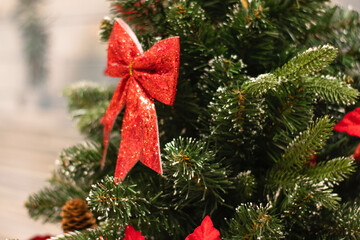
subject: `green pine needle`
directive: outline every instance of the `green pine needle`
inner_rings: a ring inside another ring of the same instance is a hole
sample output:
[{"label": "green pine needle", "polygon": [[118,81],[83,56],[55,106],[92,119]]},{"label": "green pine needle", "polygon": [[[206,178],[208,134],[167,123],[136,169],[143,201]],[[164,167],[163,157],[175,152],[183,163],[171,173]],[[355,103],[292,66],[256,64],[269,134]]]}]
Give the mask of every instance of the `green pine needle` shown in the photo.
[{"label": "green pine needle", "polygon": [[112,219],[107,219],[105,222],[101,223],[101,225],[96,228],[91,228],[80,231],[74,231],[62,234],[56,236],[51,238],[51,240],[96,240],[110,240],[123,239],[124,234],[125,226],[120,224]]},{"label": "green pine needle", "polygon": [[310,125],[308,129],[298,135],[287,147],[281,158],[272,169],[268,171],[268,187],[271,189],[283,188],[286,190],[292,189],[301,178],[306,178],[303,171],[309,167],[309,162],[317,150],[322,149],[326,141],[332,133],[333,123],[327,116],[319,119],[314,123]]},{"label": "green pine needle", "polygon": [[270,90],[276,90],[277,86],[279,86],[280,85],[282,81],[280,77],[275,76],[274,74],[269,73],[267,74],[262,74],[255,78],[253,78],[245,84],[244,89],[246,93],[251,94],[257,96],[262,96]]},{"label": "green pine needle", "polygon": [[68,101],[68,107],[73,118],[78,120],[78,128],[80,132],[85,134],[94,139],[99,139],[102,135],[102,131],[103,127],[100,122],[100,120],[104,115],[112,95],[114,91],[114,87],[105,87],[99,84],[94,83],[90,82],[80,82],[70,86],[65,89],[63,93],[67,97]]},{"label": "green pine needle", "polygon": [[236,208],[235,216],[229,222],[229,229],[228,231],[229,235],[225,239],[233,240],[242,239],[280,239],[284,238],[282,228],[281,222],[276,215],[272,214],[271,205],[263,206],[262,205],[258,206],[249,202],[248,204],[242,204]]},{"label": "green pine needle", "polygon": [[140,192],[136,189],[136,185],[128,185],[125,183],[115,183],[114,178],[108,176],[96,184],[95,184],[89,194],[88,201],[89,209],[98,213],[102,216],[104,216],[118,219],[122,223],[127,224],[132,218],[136,219],[139,223],[143,222],[147,222],[149,220],[146,216],[150,215],[149,207],[152,200],[144,198]]},{"label": "green pine needle", "polygon": [[236,187],[236,190],[239,196],[236,196],[236,198],[250,199],[252,197],[256,190],[257,186],[257,182],[255,177],[251,172],[249,169],[248,171],[239,173],[234,180],[234,183]]},{"label": "green pine needle", "polygon": [[[103,148],[99,143],[92,141],[88,141],[83,143],[72,146],[65,149],[61,153],[59,159],[58,168],[58,172],[66,178],[70,178],[71,179],[78,184],[90,187],[94,183],[108,174],[113,172],[113,167],[116,161],[108,159],[105,163],[104,169],[100,169],[100,163],[102,158],[102,154]],[[109,151],[113,149],[111,147]]]},{"label": "green pine needle", "polygon": [[336,158],[329,161],[323,161],[318,163],[314,166],[306,170],[306,175],[315,180],[316,181],[327,181],[333,183],[338,183],[349,177],[350,174],[354,172],[356,167],[353,159],[349,158],[339,157],[340,158]]},{"label": "green pine needle", "polygon": [[288,146],[284,153],[280,162],[285,169],[294,167],[303,168],[315,152],[320,149],[324,146],[326,141],[332,133],[334,123],[326,116],[325,117],[318,119],[315,123],[310,125],[306,131],[300,133]]},{"label": "green pine needle", "polygon": [[342,80],[334,77],[328,76],[318,76],[314,77],[310,77],[305,79],[305,83],[304,85],[309,92],[313,92],[315,98],[323,99],[331,103],[342,105],[351,105],[355,104],[355,102],[359,95],[359,91],[353,88],[348,84],[347,84]]},{"label": "green pine needle", "polygon": [[32,218],[37,219],[41,218],[44,223],[51,222],[58,222],[61,220],[60,215],[61,210],[62,212],[62,206],[69,200],[75,198],[80,198],[85,199],[88,193],[80,186],[75,186],[68,182],[61,181],[56,183],[53,181],[52,185],[43,189],[37,193],[35,193],[29,196],[28,200],[25,204],[29,214]]},{"label": "green pine needle", "polygon": [[81,81],[66,87],[63,91],[64,96],[68,98],[68,106],[71,111],[79,109],[90,109],[96,106],[101,102],[110,100],[112,95],[114,91],[114,87],[105,87],[97,83],[91,82]]},{"label": "green pine needle", "polygon": [[274,74],[277,76],[289,77],[292,76],[302,76],[313,73],[318,72],[328,65],[334,60],[337,55],[337,50],[333,47],[329,45],[325,45],[317,47],[311,48],[304,52],[293,58],[288,62],[284,65],[276,70]]},{"label": "green pine needle", "polygon": [[[316,182],[308,178],[300,177],[294,179],[296,183],[295,183],[292,188],[285,191],[286,196],[281,205],[285,218],[290,217],[296,218],[296,216],[307,217],[315,208],[320,209],[320,207],[325,207],[325,208],[334,210],[338,205],[341,199],[325,181]],[[289,221],[297,221],[293,219]]]},{"label": "green pine needle", "polygon": [[327,227],[325,232],[327,232],[330,240],[332,235],[339,236],[339,239],[360,239],[360,208],[359,203],[355,202],[356,203],[348,203],[341,206],[335,211],[333,212],[334,224]]},{"label": "green pine needle", "polygon": [[215,157],[215,153],[209,149],[208,149],[204,141],[197,141],[191,138],[183,138],[181,137],[165,145],[165,149],[167,161],[164,161],[164,174],[173,184],[174,195],[176,195],[179,201],[177,207],[183,207],[201,202],[208,208],[207,212],[213,212],[216,208],[217,204],[225,204],[224,200],[221,196],[231,188],[232,181],[227,177],[226,168],[221,165]]}]

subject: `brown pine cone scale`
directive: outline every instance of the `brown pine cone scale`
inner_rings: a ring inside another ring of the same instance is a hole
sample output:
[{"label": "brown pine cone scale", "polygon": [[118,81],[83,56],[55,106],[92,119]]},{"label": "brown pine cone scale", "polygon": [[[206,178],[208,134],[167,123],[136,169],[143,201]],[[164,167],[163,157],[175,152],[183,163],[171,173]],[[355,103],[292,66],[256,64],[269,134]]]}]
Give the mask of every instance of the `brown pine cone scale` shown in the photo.
[{"label": "brown pine cone scale", "polygon": [[63,207],[61,208],[63,209],[60,215],[62,217],[62,221],[61,222],[63,230],[65,233],[77,230],[80,231],[89,228],[93,228],[97,227],[95,218],[91,212],[88,208],[87,203],[83,200],[79,198],[74,198],[74,199],[67,201]]}]

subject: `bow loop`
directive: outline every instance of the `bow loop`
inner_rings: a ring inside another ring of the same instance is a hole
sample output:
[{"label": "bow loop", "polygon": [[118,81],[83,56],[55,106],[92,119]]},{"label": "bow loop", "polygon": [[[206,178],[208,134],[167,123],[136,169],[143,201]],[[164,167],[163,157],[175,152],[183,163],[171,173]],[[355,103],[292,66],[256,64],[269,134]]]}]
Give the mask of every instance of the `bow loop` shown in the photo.
[{"label": "bow loop", "polygon": [[179,37],[173,37],[161,41],[152,46],[152,47],[143,54],[136,58],[132,66],[133,76],[137,80],[150,96],[165,104],[172,105],[175,99],[177,80],[179,69],[179,49],[180,45],[179,41]]},{"label": "bow loop", "polygon": [[107,67],[105,73],[112,77],[122,77],[129,73],[129,66],[134,59],[136,57],[143,53],[141,46],[132,30],[129,27],[124,21],[120,19],[116,19],[113,29],[112,34],[110,35],[108,47],[108,56]]}]

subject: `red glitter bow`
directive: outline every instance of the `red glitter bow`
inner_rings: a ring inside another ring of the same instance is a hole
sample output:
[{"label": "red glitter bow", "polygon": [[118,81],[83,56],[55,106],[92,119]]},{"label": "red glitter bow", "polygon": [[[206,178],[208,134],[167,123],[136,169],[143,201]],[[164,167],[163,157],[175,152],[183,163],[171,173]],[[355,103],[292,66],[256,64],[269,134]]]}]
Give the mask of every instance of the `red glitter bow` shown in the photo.
[{"label": "red glitter bow", "polygon": [[127,24],[122,19],[116,19],[112,32],[109,39],[107,65],[106,74],[112,77],[122,77],[115,91],[109,106],[101,122],[104,126],[104,150],[101,165],[103,167],[106,155],[110,133],[117,116],[124,106],[126,105],[125,113],[123,119],[121,140],[115,172],[115,179],[121,181],[135,164],[139,160],[145,165],[162,175],[159,146],[157,120],[154,102],[154,98],[165,104],[172,105],[175,99],[176,89],[179,67],[180,50],[179,41],[179,37],[165,39],[153,45],[149,50],[144,53],[138,40],[133,32]]}]

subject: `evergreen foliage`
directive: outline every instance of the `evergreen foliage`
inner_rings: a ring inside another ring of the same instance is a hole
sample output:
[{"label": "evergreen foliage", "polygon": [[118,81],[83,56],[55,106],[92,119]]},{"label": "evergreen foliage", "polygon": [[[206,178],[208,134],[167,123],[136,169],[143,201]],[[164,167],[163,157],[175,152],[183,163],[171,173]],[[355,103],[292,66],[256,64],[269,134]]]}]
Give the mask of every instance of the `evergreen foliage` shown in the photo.
[{"label": "evergreen foliage", "polygon": [[81,133],[85,133],[88,137],[98,139],[102,132],[102,126],[100,122],[101,117],[103,116],[108,105],[111,99],[112,94],[115,89],[114,87],[108,87],[100,86],[99,84],[83,82],[79,82],[65,89],[63,93],[69,100],[69,110],[73,118],[78,120],[78,127]]},{"label": "evergreen foliage", "polygon": [[85,188],[81,188],[85,186],[81,185],[77,186],[70,183],[63,179],[62,180],[56,179],[52,179],[50,187],[46,187],[39,192],[30,196],[28,200],[25,204],[28,210],[30,216],[36,219],[42,217],[44,222],[57,222],[61,220],[60,215],[62,208],[66,201],[76,197],[84,199],[88,193]]},{"label": "evergreen foliage", "polygon": [[359,204],[360,190],[356,180],[360,178],[357,162],[350,156],[358,140],[332,131],[334,124],[350,109],[354,108],[359,95],[359,42],[359,14],[328,5],[326,0],[213,0],[209,1],[201,0],[112,0],[112,16],[104,20],[100,27],[100,37],[104,42],[109,38],[115,17],[121,17],[131,24],[144,48],[147,49],[158,40],[172,36],[180,36],[181,51],[179,77],[175,105],[156,104],[162,156],[163,176],[138,163],[121,183],[116,182],[113,177],[118,147],[121,140],[120,132],[123,115],[119,115],[114,125],[104,168],[100,169],[102,150],[102,127],[99,121],[103,116],[114,90],[113,86],[105,87],[97,84],[83,83],[69,87],[64,92],[68,99],[70,113],[78,122],[79,129],[87,138],[87,142],[64,149],[60,155],[59,162],[49,187],[29,197],[27,207],[32,218],[44,217],[46,221],[57,221],[60,207],[70,198],[77,197],[86,198],[91,209],[98,218],[98,228],[56,237],[58,239],[123,239],[125,225],[131,224],[148,239],[185,239],[206,215],[210,215],[215,227],[221,232],[221,239],[357,239],[360,234]]},{"label": "evergreen foliage", "polygon": [[235,212],[235,217],[229,221],[229,236],[224,239],[262,239],[260,238],[269,239],[280,239],[284,238],[282,230],[282,226],[280,221],[276,215],[272,213],[270,205],[264,206],[258,206],[251,204],[242,204],[236,208]]},{"label": "evergreen foliage", "polygon": [[324,233],[325,237],[331,238],[334,236],[330,236],[335,233],[336,235],[341,237],[345,239],[356,239],[360,237],[359,220],[359,212],[360,210],[358,202],[353,204],[347,203],[337,209],[337,211],[332,214],[333,225],[329,227],[329,231]]}]

